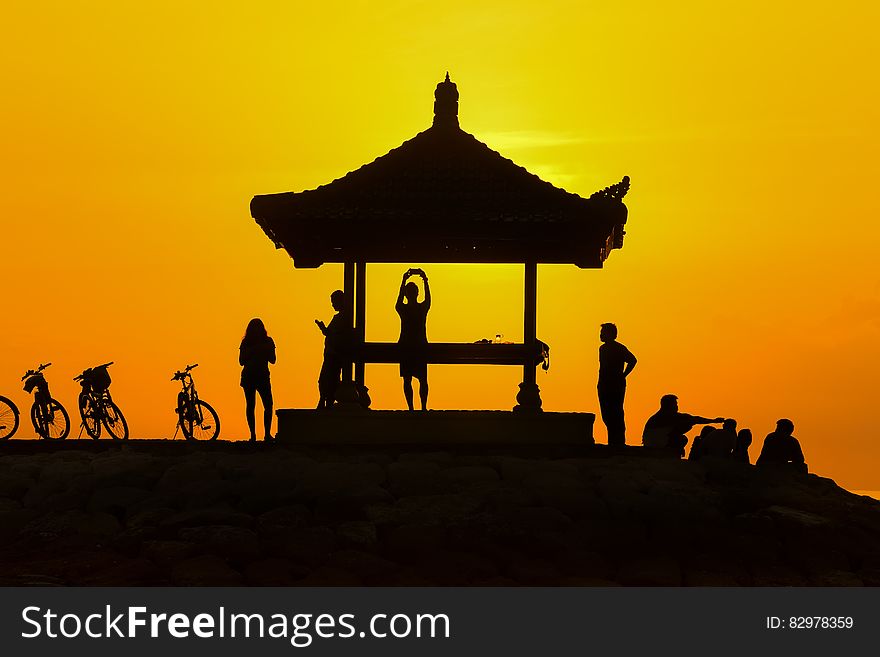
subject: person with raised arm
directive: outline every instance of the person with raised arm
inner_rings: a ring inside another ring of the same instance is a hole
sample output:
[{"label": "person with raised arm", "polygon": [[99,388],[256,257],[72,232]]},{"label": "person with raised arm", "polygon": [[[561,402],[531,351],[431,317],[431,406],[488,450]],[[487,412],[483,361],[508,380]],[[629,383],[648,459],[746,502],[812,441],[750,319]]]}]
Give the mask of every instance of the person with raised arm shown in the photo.
[{"label": "person with raised arm", "polygon": [[688,440],[685,434],[695,426],[701,424],[715,424],[724,422],[724,417],[708,418],[679,412],[678,399],[676,395],[668,394],[662,397],[660,401],[660,409],[647,420],[643,433],[642,440],[643,446],[650,447],[669,448],[681,457]]},{"label": "person with raised arm", "polygon": [[[414,410],[413,389],[412,378],[418,379],[419,384],[419,395],[422,411],[426,410],[428,395],[427,362],[427,346],[426,321],[431,305],[431,294],[427,276],[422,269],[411,268],[404,273],[395,305],[395,309],[401,320],[401,327],[399,339],[400,375],[403,379],[403,387],[408,409]],[[422,279],[424,288],[424,302],[418,302],[419,289],[415,282],[408,279],[416,275]]]}]

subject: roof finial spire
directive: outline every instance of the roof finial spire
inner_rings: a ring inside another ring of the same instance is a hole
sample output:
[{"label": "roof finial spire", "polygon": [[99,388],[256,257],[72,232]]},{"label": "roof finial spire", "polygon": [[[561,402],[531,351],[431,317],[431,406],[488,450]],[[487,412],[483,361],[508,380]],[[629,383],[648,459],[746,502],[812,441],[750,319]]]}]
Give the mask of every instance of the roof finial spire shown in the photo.
[{"label": "roof finial spire", "polygon": [[445,80],[438,84],[435,91],[434,116],[433,126],[449,126],[458,127],[458,100],[459,96],[456,84],[451,81],[447,70]]}]

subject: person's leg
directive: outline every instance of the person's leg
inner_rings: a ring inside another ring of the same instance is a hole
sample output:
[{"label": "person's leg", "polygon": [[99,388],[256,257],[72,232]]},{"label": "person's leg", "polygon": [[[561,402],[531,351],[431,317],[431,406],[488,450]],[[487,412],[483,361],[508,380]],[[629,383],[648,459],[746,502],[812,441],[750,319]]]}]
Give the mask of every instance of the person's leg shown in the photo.
[{"label": "person's leg", "polygon": [[615,432],[616,438],[620,445],[624,445],[626,433],[625,416],[624,408],[626,387],[624,382],[617,391],[617,396],[615,399]]},{"label": "person's leg", "polygon": [[403,376],[403,385],[404,393],[408,408],[410,411],[414,411],[413,395],[412,376]]},{"label": "person's leg", "polygon": [[319,377],[318,383],[320,398],[317,409],[327,409],[332,406],[335,398],[336,391],[341,373],[341,367],[335,362],[325,357]]},{"label": "person's leg", "polygon": [[319,401],[317,407],[319,410],[327,408],[326,401],[326,374],[327,364],[325,360],[322,364],[318,379]]},{"label": "person's leg", "polygon": [[264,440],[268,441],[272,439],[271,430],[273,407],[273,401],[271,385],[268,381],[263,385],[261,385],[258,389],[263,407]]},{"label": "person's leg", "polygon": [[424,375],[418,378],[419,384],[419,393],[421,406],[421,410],[425,411],[427,407],[428,391],[429,390],[428,385],[427,374],[422,374]]},{"label": "person's leg", "polygon": [[255,421],[256,388],[250,387],[246,387],[244,391],[246,403],[246,418],[250,433],[250,440],[256,440]]},{"label": "person's leg", "polygon": [[609,446],[619,445],[623,443],[623,437],[620,430],[620,422],[617,395],[611,386],[603,385],[598,387],[598,394],[601,418],[606,427]]},{"label": "person's leg", "polygon": [[338,390],[341,381],[343,366],[343,364],[339,362],[334,362],[332,365],[332,376],[328,386],[328,403],[331,407],[335,403]]}]

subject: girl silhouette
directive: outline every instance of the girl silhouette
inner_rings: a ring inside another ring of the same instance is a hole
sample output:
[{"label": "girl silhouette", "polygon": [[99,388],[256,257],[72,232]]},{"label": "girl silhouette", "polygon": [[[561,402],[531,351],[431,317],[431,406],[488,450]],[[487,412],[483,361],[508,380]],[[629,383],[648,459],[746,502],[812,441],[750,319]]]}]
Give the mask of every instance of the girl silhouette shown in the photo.
[{"label": "girl silhouette", "polygon": [[249,322],[240,346],[239,363],[243,366],[240,385],[244,390],[246,405],[246,417],[250,432],[250,441],[256,441],[255,414],[256,393],[259,392],[264,412],[264,440],[268,441],[272,440],[271,430],[273,403],[268,363],[276,363],[275,343],[268,335],[263,322],[256,317]]}]

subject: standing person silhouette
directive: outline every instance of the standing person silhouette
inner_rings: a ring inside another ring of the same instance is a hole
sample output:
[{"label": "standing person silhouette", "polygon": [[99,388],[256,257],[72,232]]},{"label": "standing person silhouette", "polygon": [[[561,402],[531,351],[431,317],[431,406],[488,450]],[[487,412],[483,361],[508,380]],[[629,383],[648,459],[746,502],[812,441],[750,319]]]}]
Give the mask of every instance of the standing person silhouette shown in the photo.
[{"label": "standing person silhouette", "polygon": [[606,426],[609,446],[625,446],[625,436],[624,401],[626,389],[626,378],[633,370],[637,362],[635,356],[623,345],[616,341],[618,333],[616,325],[612,323],[602,323],[600,331],[600,339],[603,343],[599,348],[599,375],[597,388],[602,420]]},{"label": "standing person silhouette", "polygon": [[[419,380],[419,394],[422,411],[426,410],[428,394],[427,367],[427,349],[426,320],[431,304],[431,295],[427,276],[423,270],[410,268],[404,273],[395,307],[401,321],[401,330],[398,342],[400,358],[400,375],[403,379],[404,394],[410,411],[414,410],[412,378]],[[418,302],[418,286],[407,279],[417,275],[423,279],[425,298],[422,304]]]},{"label": "standing person silhouette", "polygon": [[325,341],[323,362],[318,381],[318,385],[320,397],[317,409],[327,409],[333,406],[340,381],[343,367],[349,354],[351,330],[346,311],[345,302],[345,293],[341,290],[335,290],[330,296],[331,305],[336,312],[328,326],[316,318],[315,323],[325,337]]},{"label": "standing person silhouette", "polygon": [[240,346],[239,362],[242,367],[240,386],[244,389],[246,404],[246,417],[250,433],[250,441],[256,441],[255,414],[256,395],[259,391],[264,413],[264,440],[272,441],[271,429],[273,406],[273,400],[270,380],[269,363],[275,364],[276,360],[275,342],[268,335],[262,320],[254,318],[248,324]]}]

